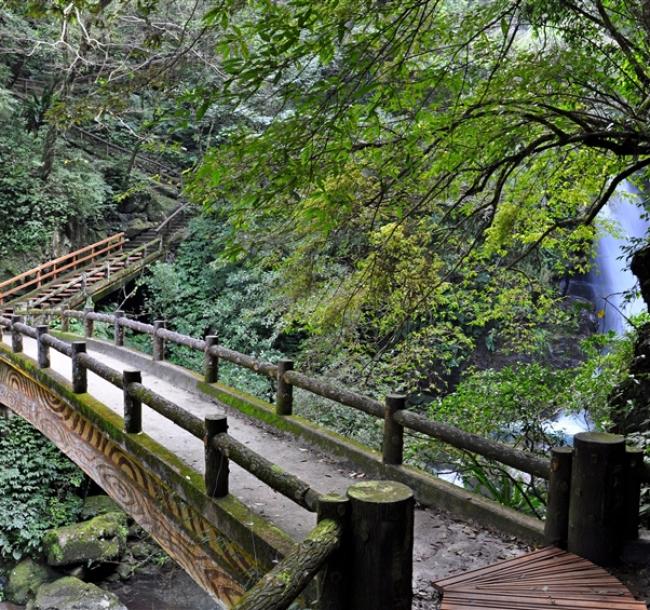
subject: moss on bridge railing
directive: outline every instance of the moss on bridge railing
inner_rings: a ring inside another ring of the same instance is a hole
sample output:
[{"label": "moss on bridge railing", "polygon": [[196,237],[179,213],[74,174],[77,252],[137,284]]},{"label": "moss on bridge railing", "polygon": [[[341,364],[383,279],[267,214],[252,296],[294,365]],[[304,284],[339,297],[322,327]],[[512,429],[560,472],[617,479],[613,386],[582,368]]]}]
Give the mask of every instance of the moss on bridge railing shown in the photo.
[{"label": "moss on bridge railing", "polygon": [[[413,541],[413,494],[406,486],[391,482],[366,482],[351,486],[347,499],[324,497],[294,475],[284,472],[228,435],[226,417],[208,418],[203,426],[195,416],[185,428],[206,441],[206,479],[201,485],[195,473],[169,452],[141,433],[140,403],[165,405],[164,411],[183,424],[182,409],[143,386],[132,370],[122,375],[87,354],[83,342],[69,343],[49,334],[44,324],[34,328],[17,320],[17,315],[11,320],[0,316],[0,326],[9,327],[13,333],[37,338],[38,365],[21,354],[24,344],[12,341],[12,352],[0,345],[0,397],[12,403],[12,407],[56,441],[59,446],[128,511],[144,519],[143,526],[205,589],[230,606],[245,610],[279,610],[288,606],[311,582],[315,574],[323,567],[328,575],[321,580],[319,598],[332,610],[368,610],[376,608],[377,594],[394,610],[409,610],[412,596],[411,581]],[[234,509],[226,485],[215,485],[221,492],[211,493],[213,473],[217,472],[222,480],[230,458],[269,485],[307,509],[319,512],[319,523],[302,543],[284,551],[285,558],[279,563],[272,557],[285,542],[277,530],[255,519],[240,506],[241,518]],[[242,590],[215,575],[219,570],[197,557],[206,550],[216,554],[240,570],[243,558],[232,564],[232,549],[224,553],[224,531],[234,542],[252,550],[257,558],[267,544],[266,565],[278,564],[236,603]],[[121,418],[86,394],[88,369],[124,390],[125,418]],[[31,393],[40,396],[39,409],[31,409],[24,397],[16,394],[15,387],[28,394],[25,382],[16,383],[5,378],[13,370],[54,394],[49,398],[38,388]],[[50,347],[72,358],[72,386],[50,370]],[[201,534],[206,549],[200,551],[179,533],[169,538],[169,520],[175,514],[180,521],[176,524]],[[206,525],[197,525],[198,514],[219,528],[206,539]],[[368,548],[367,531],[375,532],[376,541]],[[96,450],[94,454],[82,448],[83,442]],[[340,550],[347,552],[344,571]],[[187,511],[191,509],[199,512],[193,518]],[[400,552],[384,553],[386,547]],[[241,528],[249,533],[240,535]]]}]

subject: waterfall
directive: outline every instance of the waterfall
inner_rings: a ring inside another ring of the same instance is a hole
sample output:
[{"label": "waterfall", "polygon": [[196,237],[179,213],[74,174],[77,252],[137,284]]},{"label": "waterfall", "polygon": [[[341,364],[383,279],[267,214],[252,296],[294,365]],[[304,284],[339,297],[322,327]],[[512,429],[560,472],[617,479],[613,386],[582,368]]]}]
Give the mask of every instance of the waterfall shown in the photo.
[{"label": "waterfall", "polygon": [[[618,335],[623,334],[628,326],[628,317],[643,312],[645,304],[639,295],[626,300],[626,295],[635,288],[637,280],[629,267],[628,257],[629,247],[633,245],[633,240],[645,238],[650,224],[643,211],[641,193],[631,184],[625,180],[618,187],[614,196],[607,205],[599,214],[599,220],[604,224],[609,225],[599,240],[592,270],[584,277],[571,279],[568,290],[569,294],[587,299],[595,305],[599,321],[599,332],[603,333],[613,331]],[[560,412],[554,420],[547,423],[547,431],[564,434],[568,442],[575,433],[587,430],[592,426],[587,414]]]},{"label": "waterfall", "polygon": [[638,190],[626,180],[618,188],[610,203],[599,213],[599,219],[604,223],[613,224],[614,235],[607,232],[600,237],[592,270],[585,278],[571,280],[569,290],[571,294],[589,299],[596,307],[599,314],[599,332],[613,331],[617,334],[622,334],[628,326],[627,320],[630,316],[644,311],[644,303],[640,296],[625,301],[625,295],[635,287],[637,280],[630,270],[627,258],[629,246],[633,244],[633,240],[645,238],[650,224],[641,207],[642,199]]}]

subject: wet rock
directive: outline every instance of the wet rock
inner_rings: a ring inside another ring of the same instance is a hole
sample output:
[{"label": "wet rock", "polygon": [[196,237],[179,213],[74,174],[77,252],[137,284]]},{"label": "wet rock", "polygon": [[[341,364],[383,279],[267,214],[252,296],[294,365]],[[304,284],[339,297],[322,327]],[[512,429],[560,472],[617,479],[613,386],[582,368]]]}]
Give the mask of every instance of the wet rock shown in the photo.
[{"label": "wet rock", "polygon": [[130,551],[134,558],[140,560],[149,558],[159,553],[160,553],[160,548],[155,545],[145,541],[140,541],[134,543],[130,545]]},{"label": "wet rock", "polygon": [[55,580],[59,576],[52,569],[45,565],[39,564],[30,559],[23,560],[11,571],[6,589],[6,597],[17,604],[24,604],[35,595],[37,590],[42,584]]},{"label": "wet rock", "polygon": [[51,583],[42,585],[38,590],[35,600],[31,606],[31,610],[129,610],[119,600],[116,595],[103,590],[92,583],[85,583],[77,578],[69,576],[57,580]]},{"label": "wet rock", "polygon": [[93,496],[88,496],[84,501],[80,514],[80,520],[87,520],[95,517],[101,515],[114,512],[121,512],[121,508],[108,495],[97,495]]},{"label": "wet rock", "polygon": [[90,520],[80,523],[49,530],[44,536],[43,543],[48,565],[54,566],[62,566],[89,561],[103,562],[113,560],[120,557],[125,549],[128,530],[126,514],[119,512],[113,512],[98,516]]}]

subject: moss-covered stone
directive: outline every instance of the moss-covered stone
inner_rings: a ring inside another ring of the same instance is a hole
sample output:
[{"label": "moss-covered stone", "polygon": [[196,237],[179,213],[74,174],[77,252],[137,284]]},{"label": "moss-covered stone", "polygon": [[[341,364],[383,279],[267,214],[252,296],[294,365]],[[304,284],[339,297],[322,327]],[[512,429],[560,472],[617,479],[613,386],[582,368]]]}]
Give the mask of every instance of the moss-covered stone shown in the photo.
[{"label": "moss-covered stone", "polygon": [[103,590],[91,583],[85,583],[77,578],[69,576],[57,580],[51,583],[42,585],[38,590],[35,600],[32,606],[32,610],[128,610],[115,595]]},{"label": "moss-covered stone", "polygon": [[126,514],[120,512],[113,512],[98,516],[85,522],[62,527],[50,530],[44,535],[43,543],[48,565],[57,566],[69,565],[86,561],[95,561],[100,562],[113,560],[121,556],[125,548],[128,531]]},{"label": "moss-covered stone", "polygon": [[91,519],[97,516],[115,512],[121,512],[120,506],[107,495],[97,495],[93,496],[88,496],[84,502],[80,514],[80,520],[86,520]]},{"label": "moss-covered stone", "polygon": [[20,604],[24,604],[30,599],[34,597],[38,588],[43,584],[51,581],[57,578],[59,575],[47,566],[37,563],[30,559],[22,561],[10,572],[6,590],[6,597],[13,602]]}]

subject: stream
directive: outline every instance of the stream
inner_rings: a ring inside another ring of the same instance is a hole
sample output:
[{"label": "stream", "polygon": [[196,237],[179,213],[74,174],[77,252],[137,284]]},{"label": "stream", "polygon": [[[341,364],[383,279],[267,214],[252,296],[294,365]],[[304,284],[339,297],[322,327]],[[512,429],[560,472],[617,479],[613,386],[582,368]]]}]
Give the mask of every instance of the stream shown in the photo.
[{"label": "stream", "polygon": [[130,610],[218,610],[222,607],[213,600],[179,567],[170,560],[167,566],[155,569],[150,566],[123,582],[103,583],[102,587],[118,596],[124,605]]}]

